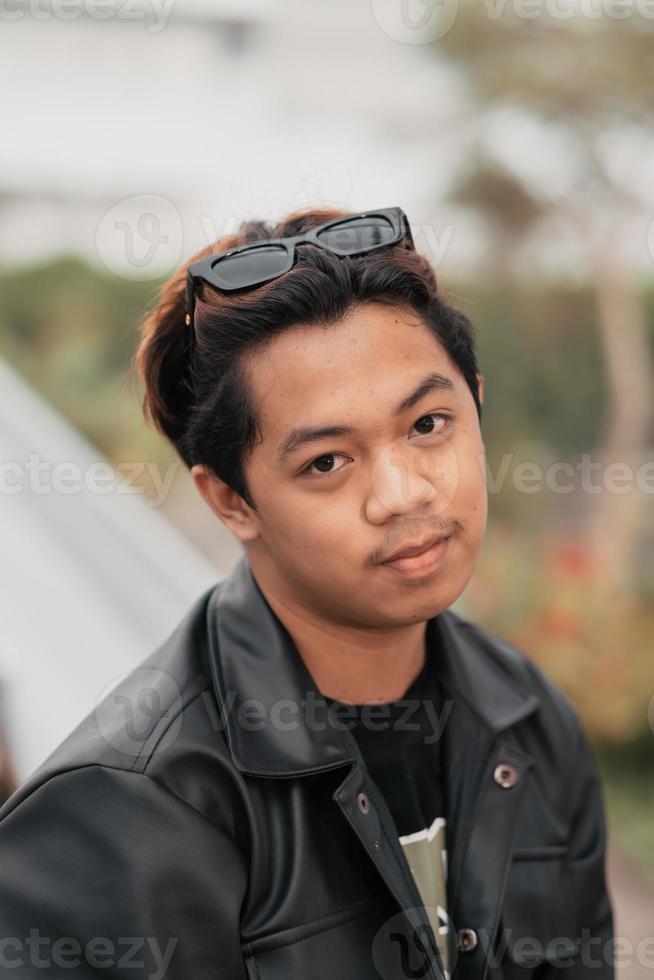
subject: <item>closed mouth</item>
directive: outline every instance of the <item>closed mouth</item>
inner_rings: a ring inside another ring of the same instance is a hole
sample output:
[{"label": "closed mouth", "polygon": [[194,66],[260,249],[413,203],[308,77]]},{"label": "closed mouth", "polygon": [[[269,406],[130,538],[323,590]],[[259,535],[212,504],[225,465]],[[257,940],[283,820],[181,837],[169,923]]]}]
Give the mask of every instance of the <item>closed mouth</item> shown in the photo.
[{"label": "closed mouth", "polygon": [[452,535],[442,535],[438,536],[432,536],[421,543],[413,546],[409,546],[392,554],[389,558],[385,559],[383,563],[389,563],[401,559],[415,557],[422,554],[438,543],[446,540]]}]

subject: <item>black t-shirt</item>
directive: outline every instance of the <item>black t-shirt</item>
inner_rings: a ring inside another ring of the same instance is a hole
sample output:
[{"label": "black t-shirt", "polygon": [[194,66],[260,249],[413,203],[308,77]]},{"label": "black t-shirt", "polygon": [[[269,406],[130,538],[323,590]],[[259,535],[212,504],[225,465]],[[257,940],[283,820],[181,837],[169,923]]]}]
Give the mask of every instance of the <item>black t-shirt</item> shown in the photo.
[{"label": "black t-shirt", "polygon": [[453,933],[447,911],[446,802],[441,768],[442,758],[443,695],[434,667],[435,651],[428,652],[422,669],[400,700],[384,703],[352,704],[326,699],[328,704],[348,704],[338,716],[356,739],[370,774],[384,796],[396,824],[399,839],[431,922],[448,976],[453,962]]}]

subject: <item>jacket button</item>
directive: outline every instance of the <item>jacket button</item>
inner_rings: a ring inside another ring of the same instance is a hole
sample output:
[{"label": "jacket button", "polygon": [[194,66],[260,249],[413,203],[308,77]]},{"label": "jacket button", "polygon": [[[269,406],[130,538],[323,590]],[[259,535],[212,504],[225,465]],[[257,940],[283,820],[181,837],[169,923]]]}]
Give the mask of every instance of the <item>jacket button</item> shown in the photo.
[{"label": "jacket button", "polygon": [[367,796],[364,792],[360,792],[357,797],[357,803],[360,810],[364,815],[368,814],[370,807],[369,801]]},{"label": "jacket button", "polygon": [[508,763],[501,763],[494,769],[494,778],[497,783],[504,788],[510,788],[518,781],[518,771],[514,766]]},{"label": "jacket button", "polygon": [[478,944],[478,934],[474,929],[468,928],[464,928],[457,931],[457,946],[459,950],[465,952],[473,950]]}]

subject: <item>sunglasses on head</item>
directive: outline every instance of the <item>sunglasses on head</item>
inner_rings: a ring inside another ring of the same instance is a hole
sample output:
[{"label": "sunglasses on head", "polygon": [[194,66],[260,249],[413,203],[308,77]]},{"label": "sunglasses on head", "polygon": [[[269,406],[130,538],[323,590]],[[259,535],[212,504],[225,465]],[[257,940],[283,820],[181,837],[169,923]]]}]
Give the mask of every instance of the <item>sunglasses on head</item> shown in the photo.
[{"label": "sunglasses on head", "polygon": [[292,237],[263,240],[240,246],[226,252],[209,256],[191,265],[187,270],[185,323],[189,327],[193,322],[196,284],[201,280],[224,292],[233,292],[254,287],[270,281],[288,272],[296,262],[296,245],[307,243],[323,248],[338,256],[359,256],[386,246],[396,244],[406,240],[413,249],[414,245],[407,217],[401,208],[394,207],[337,218]]}]

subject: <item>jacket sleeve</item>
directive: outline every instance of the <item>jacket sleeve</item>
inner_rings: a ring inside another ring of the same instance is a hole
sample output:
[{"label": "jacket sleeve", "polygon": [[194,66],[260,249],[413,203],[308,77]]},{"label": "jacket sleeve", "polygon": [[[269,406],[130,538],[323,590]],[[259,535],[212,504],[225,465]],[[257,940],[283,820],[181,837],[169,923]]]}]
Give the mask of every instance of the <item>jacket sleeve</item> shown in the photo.
[{"label": "jacket sleeve", "polygon": [[137,980],[189,980],[194,977],[214,977],[218,980],[245,980],[246,974],[240,946],[239,913],[247,879],[243,854],[231,836],[148,775],[97,765],[91,765],[51,775],[12,808],[9,800],[0,823],[0,966],[16,980],[26,980],[44,972],[51,978],[133,978]]}]

